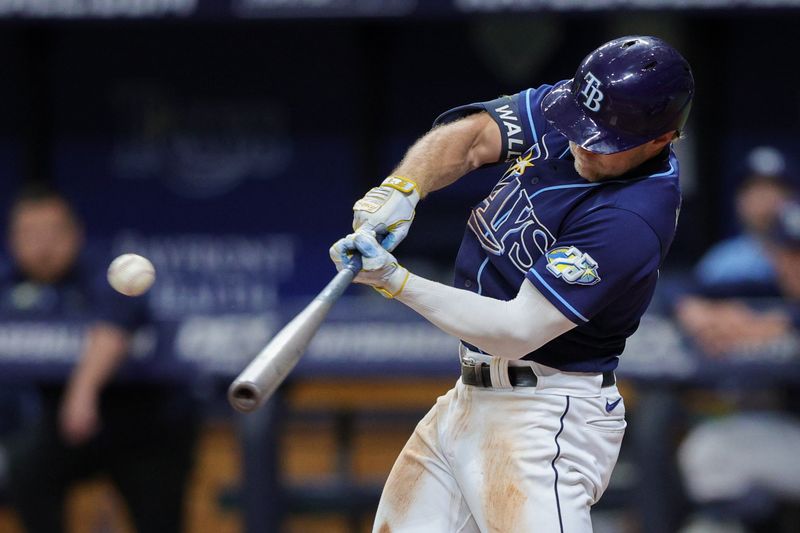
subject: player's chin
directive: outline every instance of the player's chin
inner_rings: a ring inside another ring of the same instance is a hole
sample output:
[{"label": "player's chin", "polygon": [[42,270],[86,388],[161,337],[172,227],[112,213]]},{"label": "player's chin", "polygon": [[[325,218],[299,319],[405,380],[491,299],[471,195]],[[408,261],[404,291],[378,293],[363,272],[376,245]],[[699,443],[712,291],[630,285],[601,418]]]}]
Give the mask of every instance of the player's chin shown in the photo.
[{"label": "player's chin", "polygon": [[587,165],[576,158],[575,160],[574,167],[577,173],[583,178],[589,181],[597,181],[603,178],[603,174],[599,172],[595,169]]}]

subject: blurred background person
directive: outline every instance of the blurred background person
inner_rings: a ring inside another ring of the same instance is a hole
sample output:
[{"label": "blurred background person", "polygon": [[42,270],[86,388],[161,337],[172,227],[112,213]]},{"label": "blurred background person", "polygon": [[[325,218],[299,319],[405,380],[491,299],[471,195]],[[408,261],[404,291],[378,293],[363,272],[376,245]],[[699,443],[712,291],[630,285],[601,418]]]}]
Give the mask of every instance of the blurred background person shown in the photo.
[{"label": "blurred background person", "polygon": [[64,197],[42,185],[34,184],[22,190],[13,202],[8,218],[8,246],[13,265],[0,279],[0,310],[20,320],[83,320],[89,324],[77,364],[66,380],[39,384],[40,418],[9,438],[7,443],[9,495],[26,529],[31,533],[64,531],[64,496],[73,482],[103,472],[111,478],[129,506],[130,516],[139,532],[176,532],[181,529],[185,484],[192,464],[195,424],[188,396],[161,385],[114,381],[116,372],[130,354],[133,334],[150,321],[144,300],[120,296],[106,284],[104,270],[107,262],[94,260],[85,248],[82,224]]},{"label": "blurred background person", "polygon": [[747,173],[738,186],[734,200],[736,217],[739,225],[739,233],[716,243],[702,256],[694,270],[695,278],[703,293],[721,295],[728,293],[738,296],[775,296],[779,294],[773,260],[766,250],[765,240],[773,224],[777,212],[782,204],[792,196],[792,189],[785,176],[785,163],[783,155],[776,149],[767,146],[754,149],[747,158]]},{"label": "blurred background person", "polygon": [[751,151],[747,159],[748,171],[738,186],[734,200],[736,214],[740,229],[739,233],[716,243],[701,257],[693,271],[693,279],[689,291],[677,299],[677,317],[682,327],[708,356],[719,354],[734,346],[739,346],[745,341],[756,344],[770,340],[783,331],[783,323],[769,314],[756,315],[742,299],[780,297],[784,294],[778,274],[776,262],[778,258],[771,243],[776,226],[776,219],[783,205],[794,196],[792,181],[786,174],[784,156],[773,147],[760,147]]},{"label": "blurred background person", "polygon": [[[800,448],[800,422],[795,389],[791,385],[781,389],[772,386],[766,392],[744,387],[739,393],[735,412],[703,422],[690,431],[678,450],[678,460],[689,498],[705,510],[685,531],[689,532],[722,531],[796,531],[797,506],[800,502],[800,464],[796,460],[796,450]],[[759,360],[780,372],[781,365],[797,357],[798,335],[800,331],[800,204],[786,200],[774,213],[767,230],[763,232],[763,257],[771,258],[782,299],[754,304],[752,300],[737,299],[713,300],[693,298],[678,305],[677,316],[684,329],[705,353],[722,360],[735,360],[741,357]],[[794,521],[787,523],[786,507],[794,513]],[[769,355],[778,355],[777,361]]]}]

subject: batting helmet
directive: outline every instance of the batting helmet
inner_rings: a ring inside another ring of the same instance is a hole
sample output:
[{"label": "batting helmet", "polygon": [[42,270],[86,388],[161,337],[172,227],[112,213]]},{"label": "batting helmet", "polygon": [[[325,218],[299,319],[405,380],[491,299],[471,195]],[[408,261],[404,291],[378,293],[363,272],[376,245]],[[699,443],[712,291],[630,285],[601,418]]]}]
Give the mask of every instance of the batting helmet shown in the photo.
[{"label": "batting helmet", "polygon": [[658,38],[646,36],[627,36],[610,41],[588,55],[581,63],[573,79],[559,83],[544,98],[541,106],[545,117],[555,128],[569,139],[589,151],[601,154],[609,154],[627,150],[652,140],[665,133],[682,128],[688,116],[694,91],[693,77],[687,61],[672,47]]}]

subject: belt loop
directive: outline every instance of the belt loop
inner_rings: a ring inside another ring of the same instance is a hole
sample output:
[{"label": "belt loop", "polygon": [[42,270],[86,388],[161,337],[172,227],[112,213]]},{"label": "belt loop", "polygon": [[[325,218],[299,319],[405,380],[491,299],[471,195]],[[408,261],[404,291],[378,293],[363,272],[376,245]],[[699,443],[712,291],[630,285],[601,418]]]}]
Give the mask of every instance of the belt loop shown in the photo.
[{"label": "belt loop", "polygon": [[509,363],[508,359],[497,357],[492,357],[490,364],[490,374],[492,387],[499,389],[513,389],[509,377],[508,369]]},{"label": "belt loop", "polygon": [[483,379],[483,375],[481,369],[483,364],[479,362],[472,366],[475,377],[476,385],[479,387],[486,387]]}]

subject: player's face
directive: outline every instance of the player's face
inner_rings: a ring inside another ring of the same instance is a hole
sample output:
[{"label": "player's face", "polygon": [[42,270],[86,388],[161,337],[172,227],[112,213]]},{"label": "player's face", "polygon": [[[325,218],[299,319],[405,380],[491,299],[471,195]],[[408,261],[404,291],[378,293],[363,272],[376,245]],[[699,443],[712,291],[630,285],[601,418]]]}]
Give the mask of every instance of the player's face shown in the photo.
[{"label": "player's face", "polygon": [[745,228],[749,231],[762,235],[768,232],[781,206],[789,198],[789,192],[776,183],[765,180],[751,185],[739,193],[736,200],[737,213]]},{"label": "player's face", "polygon": [[12,215],[9,231],[9,241],[11,252],[20,270],[33,281],[44,283],[51,283],[60,279],[72,266],[79,252],[82,241],[81,231],[70,210],[63,201],[56,199],[48,199],[40,201],[27,201],[18,205]]},{"label": "player's face", "polygon": [[575,161],[574,165],[577,173],[582,177],[590,181],[596,181],[619,176],[643,163],[660,152],[665,145],[673,138],[671,134],[667,137],[663,136],[658,139],[622,152],[605,155],[591,152],[570,141],[569,147]]}]

